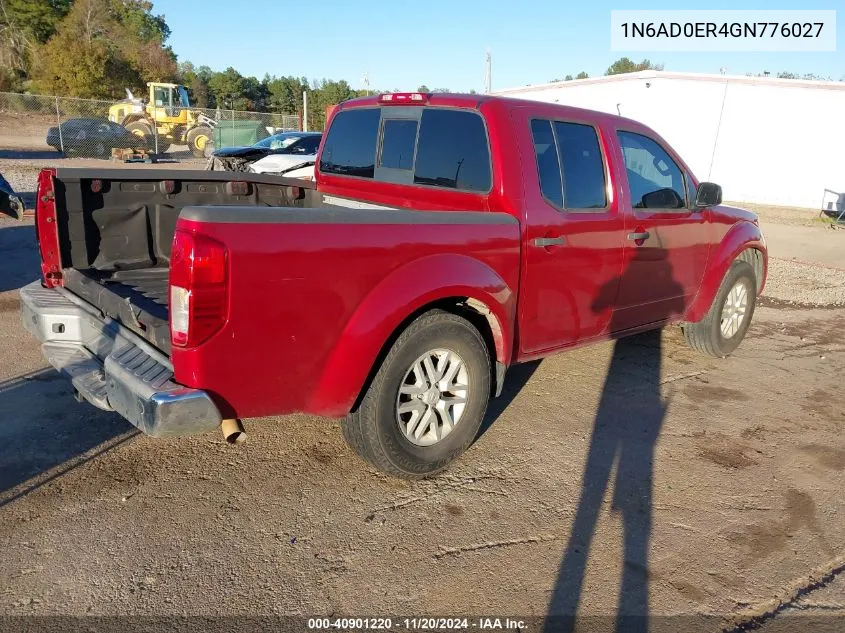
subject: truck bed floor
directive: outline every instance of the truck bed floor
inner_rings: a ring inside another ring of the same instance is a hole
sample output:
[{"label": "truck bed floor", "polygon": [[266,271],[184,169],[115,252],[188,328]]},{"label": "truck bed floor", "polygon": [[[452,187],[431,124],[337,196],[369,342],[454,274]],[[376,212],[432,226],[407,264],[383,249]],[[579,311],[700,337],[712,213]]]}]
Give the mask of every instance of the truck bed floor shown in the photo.
[{"label": "truck bed floor", "polygon": [[108,316],[116,319],[149,341],[159,349],[168,354],[170,350],[168,295],[168,284],[169,272],[168,268],[159,267],[146,269],[117,271],[112,273],[103,273],[91,270],[65,269],[65,285],[66,289],[91,303]]}]

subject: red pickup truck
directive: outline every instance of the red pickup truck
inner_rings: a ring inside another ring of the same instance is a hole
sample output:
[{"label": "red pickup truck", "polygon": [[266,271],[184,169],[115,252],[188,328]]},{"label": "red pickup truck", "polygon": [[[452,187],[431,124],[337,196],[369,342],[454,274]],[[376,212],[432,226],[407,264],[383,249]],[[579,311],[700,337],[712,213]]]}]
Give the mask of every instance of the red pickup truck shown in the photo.
[{"label": "red pickup truck", "polygon": [[315,166],[316,182],[238,173],[59,169],[40,173],[36,219],[43,278],[21,290],[23,319],[52,365],[69,375],[80,398],[119,413],[146,433],[157,437],[208,431],[244,418],[298,412],[340,417],[348,445],[380,470],[404,477],[426,476],[443,468],[474,441],[491,395],[500,392],[508,366],[578,346],[679,322],[691,347],[714,356],[727,356],[743,339],[767,273],[766,244],[754,213],[721,205],[721,188],[698,182],[681,158],[652,129],[621,117],[551,104],[485,96],[405,93],[361,98],[344,103],[333,112]]}]

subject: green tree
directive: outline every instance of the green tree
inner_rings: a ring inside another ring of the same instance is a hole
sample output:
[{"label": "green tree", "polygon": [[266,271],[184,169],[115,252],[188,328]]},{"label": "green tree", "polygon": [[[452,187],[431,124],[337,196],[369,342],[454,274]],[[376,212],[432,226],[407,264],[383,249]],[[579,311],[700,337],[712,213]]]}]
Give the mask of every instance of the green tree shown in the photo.
[{"label": "green tree", "polygon": [[123,26],[135,37],[146,43],[153,42],[163,43],[171,36],[171,30],[165,21],[164,16],[152,14],[153,4],[146,0],[125,0],[114,5],[116,16]]},{"label": "green tree", "polygon": [[295,114],[301,111],[302,101],[302,92],[308,88],[308,83],[304,82],[299,78],[291,76],[285,77],[270,77],[267,81],[267,106],[272,111],[287,114]]},{"label": "green tree", "polygon": [[353,90],[345,80],[338,81],[323,79],[319,81],[313,81],[308,91],[308,130],[322,130],[325,125],[325,115],[327,106],[337,105],[358,95],[357,91]]},{"label": "green tree", "polygon": [[429,88],[424,84],[423,84],[418,87],[416,92],[423,93],[427,93],[431,92]]},{"label": "green tree", "polygon": [[46,92],[71,96],[95,98],[121,98],[126,86],[143,93],[146,81],[167,81],[175,78],[177,70],[174,53],[163,42],[170,32],[162,16],[151,15],[152,4],[143,0],[75,0],[66,16],[59,23],[54,34],[39,51],[39,63],[33,66],[32,73],[36,88]]},{"label": "green tree", "polygon": [[245,78],[237,71],[232,66],[221,72],[216,72],[211,75],[208,80],[208,87],[209,93],[213,96],[216,107],[221,108],[239,110],[246,109],[249,100],[245,97],[246,85]]},{"label": "green tree", "polygon": [[622,57],[609,66],[604,75],[612,75],[636,72],[647,70],[663,70],[663,64],[652,64],[651,60],[645,59],[638,63],[633,61],[627,57]]},{"label": "green tree", "polygon": [[55,32],[58,23],[68,12],[71,0],[0,0],[0,90],[20,90],[27,80],[39,46],[45,43]]},{"label": "green tree", "polygon": [[583,71],[581,71],[576,75],[575,79],[585,79],[589,78],[589,74]]},{"label": "green tree", "polygon": [[177,72],[177,81],[186,87],[193,105],[200,108],[209,108],[209,96],[207,84],[200,75],[200,71],[189,61],[178,63]]}]

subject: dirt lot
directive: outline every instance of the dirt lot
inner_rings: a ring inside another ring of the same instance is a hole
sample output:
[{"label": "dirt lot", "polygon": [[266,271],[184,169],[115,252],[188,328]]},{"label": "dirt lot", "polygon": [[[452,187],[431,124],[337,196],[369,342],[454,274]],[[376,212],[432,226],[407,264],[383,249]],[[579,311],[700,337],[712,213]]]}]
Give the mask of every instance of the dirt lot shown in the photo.
[{"label": "dirt lot", "polygon": [[[247,421],[248,443],[232,447],[216,434],[164,441],[140,436],[119,417],[73,401],[69,384],[45,367],[37,345],[19,326],[17,287],[37,276],[31,226],[2,223],[0,231],[0,492],[0,614],[297,615],[512,615],[527,617],[578,612],[583,615],[714,615],[708,630],[733,629],[774,611],[761,630],[793,630],[809,613],[834,626],[845,619],[845,498],[845,398],[841,389],[845,367],[845,309],[837,305],[842,274],[810,260],[805,270],[784,247],[778,267],[789,280],[774,279],[744,343],[729,360],[706,359],[687,349],[677,329],[583,349],[511,370],[505,395],[494,402],[481,438],[450,472],[435,479],[413,484],[386,478],[365,467],[342,443],[338,422],[304,415]],[[819,240],[845,248],[845,233],[817,227]],[[800,289],[812,301],[787,304]]]}]

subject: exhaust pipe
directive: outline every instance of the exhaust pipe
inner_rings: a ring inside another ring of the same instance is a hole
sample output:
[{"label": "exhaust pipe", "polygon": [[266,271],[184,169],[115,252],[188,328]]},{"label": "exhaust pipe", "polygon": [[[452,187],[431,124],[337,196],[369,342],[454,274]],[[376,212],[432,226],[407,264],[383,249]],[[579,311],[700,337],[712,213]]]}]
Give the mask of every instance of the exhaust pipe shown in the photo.
[{"label": "exhaust pipe", "polygon": [[224,419],[221,424],[221,429],[226,442],[233,444],[246,442],[247,436],[240,419]]}]

